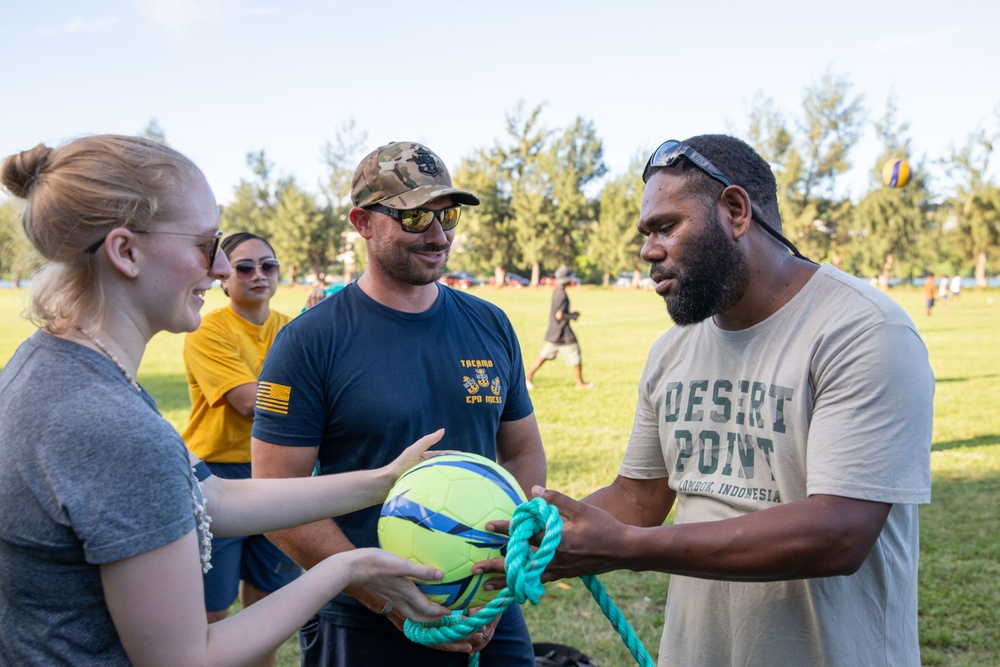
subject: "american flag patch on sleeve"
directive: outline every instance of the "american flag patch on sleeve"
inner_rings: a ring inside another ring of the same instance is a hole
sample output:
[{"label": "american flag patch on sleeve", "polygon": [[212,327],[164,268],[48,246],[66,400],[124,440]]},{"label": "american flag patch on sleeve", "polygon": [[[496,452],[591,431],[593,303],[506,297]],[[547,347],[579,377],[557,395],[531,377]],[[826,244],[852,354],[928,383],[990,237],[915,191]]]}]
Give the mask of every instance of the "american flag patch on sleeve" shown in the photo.
[{"label": "american flag patch on sleeve", "polygon": [[288,414],[289,403],[291,387],[284,385],[268,382],[258,382],[256,395],[255,408],[281,414]]}]

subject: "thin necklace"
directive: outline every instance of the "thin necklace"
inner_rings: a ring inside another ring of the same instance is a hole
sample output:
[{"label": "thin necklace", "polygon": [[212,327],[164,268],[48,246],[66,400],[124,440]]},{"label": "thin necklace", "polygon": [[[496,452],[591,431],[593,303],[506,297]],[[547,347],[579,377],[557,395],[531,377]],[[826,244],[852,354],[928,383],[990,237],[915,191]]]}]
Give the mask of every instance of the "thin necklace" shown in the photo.
[{"label": "thin necklace", "polygon": [[92,341],[118,368],[123,374],[127,380],[136,391],[141,391],[141,387],[124,366],[120,362],[114,353],[109,350],[101,341],[86,330],[79,326],[74,326],[77,330]]}]

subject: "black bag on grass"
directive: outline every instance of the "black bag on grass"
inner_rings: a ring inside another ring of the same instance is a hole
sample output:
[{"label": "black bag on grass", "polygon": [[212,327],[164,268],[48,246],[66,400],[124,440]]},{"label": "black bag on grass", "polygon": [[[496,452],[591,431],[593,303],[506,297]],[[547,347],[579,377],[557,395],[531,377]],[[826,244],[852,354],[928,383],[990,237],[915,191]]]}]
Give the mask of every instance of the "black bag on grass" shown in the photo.
[{"label": "black bag on grass", "polygon": [[590,658],[578,650],[569,646],[552,643],[534,643],[533,646],[536,663],[536,667],[597,667],[590,660]]}]

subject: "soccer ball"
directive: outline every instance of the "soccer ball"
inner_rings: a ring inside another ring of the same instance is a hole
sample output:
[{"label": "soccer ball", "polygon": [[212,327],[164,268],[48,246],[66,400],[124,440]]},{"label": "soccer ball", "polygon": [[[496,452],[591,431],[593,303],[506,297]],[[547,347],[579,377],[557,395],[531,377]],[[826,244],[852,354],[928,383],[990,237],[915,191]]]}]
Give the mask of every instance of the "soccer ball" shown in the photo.
[{"label": "soccer ball", "polygon": [[893,158],[884,164],[882,170],[882,179],[884,184],[889,187],[898,188],[905,186],[909,180],[910,176],[910,167],[906,159],[900,158]]},{"label": "soccer ball", "polygon": [[486,604],[500,591],[484,591],[481,585],[498,574],[473,575],[472,566],[477,562],[501,556],[501,550],[508,542],[509,537],[484,530],[490,520],[511,520],[515,508],[526,500],[516,480],[496,462],[475,454],[454,452],[433,457],[413,467],[399,478],[389,493],[382,508],[377,530],[380,546],[417,564],[429,565],[441,570],[444,576],[440,581],[414,581],[419,589],[433,601],[453,609],[465,609]]}]

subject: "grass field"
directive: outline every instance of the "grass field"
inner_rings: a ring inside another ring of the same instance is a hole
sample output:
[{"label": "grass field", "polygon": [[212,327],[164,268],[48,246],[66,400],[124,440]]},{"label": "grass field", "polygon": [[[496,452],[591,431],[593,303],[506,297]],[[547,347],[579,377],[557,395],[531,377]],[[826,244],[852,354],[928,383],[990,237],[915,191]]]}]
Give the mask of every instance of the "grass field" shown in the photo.
[{"label": "grass field", "polygon": [[[1000,664],[1000,516],[997,500],[1000,482],[1000,292],[966,290],[959,301],[936,307],[932,318],[924,315],[918,289],[900,288],[891,293],[912,316],[927,343],[936,379],[932,504],[921,508],[920,632],[924,665],[981,666]],[[574,326],[583,347],[585,376],[597,385],[590,391],[574,390],[570,369],[559,360],[546,365],[536,376],[532,395],[549,461],[549,486],[578,497],[612,480],[628,439],[639,376],[649,346],[669,324],[662,300],[648,291],[582,287],[570,290],[573,306],[583,314]],[[579,579],[552,585],[538,606],[524,609],[535,641],[553,641],[577,646],[604,667],[624,666],[635,663]],[[668,579],[667,575],[624,572],[600,577],[648,649],[655,657]],[[189,409],[181,355],[182,335],[160,334],[150,344],[138,378],[157,399],[165,417],[180,429]],[[501,306],[511,318],[529,364],[541,347],[551,293],[546,289],[480,290],[474,293]],[[26,292],[0,289],[0,364],[5,364],[19,342],[32,333],[33,326],[18,318]],[[286,288],[277,294],[272,306],[291,315],[299,311],[307,292]],[[279,665],[297,665],[297,646],[290,640],[279,653]],[[225,297],[217,290],[210,295],[206,310],[223,304]]]}]

